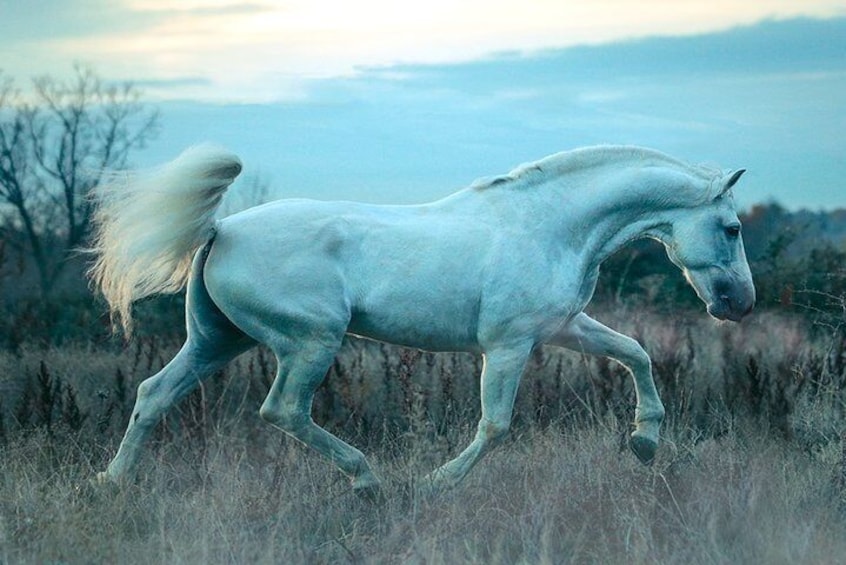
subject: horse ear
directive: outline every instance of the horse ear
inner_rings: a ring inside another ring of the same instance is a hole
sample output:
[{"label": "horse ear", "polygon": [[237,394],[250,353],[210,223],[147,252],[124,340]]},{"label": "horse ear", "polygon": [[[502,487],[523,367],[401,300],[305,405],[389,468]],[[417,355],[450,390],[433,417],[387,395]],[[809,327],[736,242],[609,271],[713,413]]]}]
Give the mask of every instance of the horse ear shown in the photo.
[{"label": "horse ear", "polygon": [[730,173],[728,177],[716,198],[719,199],[724,195],[737,183],[740,178],[746,171],[746,169],[740,169]]},{"label": "horse ear", "polygon": [[731,174],[726,184],[726,190],[730,189],[737,183],[740,178],[746,171],[746,169],[739,169]]}]

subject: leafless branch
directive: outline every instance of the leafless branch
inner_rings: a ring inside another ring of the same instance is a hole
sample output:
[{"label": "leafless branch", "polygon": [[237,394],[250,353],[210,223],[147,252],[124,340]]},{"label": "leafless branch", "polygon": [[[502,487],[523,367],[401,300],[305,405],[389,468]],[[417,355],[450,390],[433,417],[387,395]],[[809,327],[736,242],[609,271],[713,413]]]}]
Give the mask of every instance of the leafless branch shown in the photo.
[{"label": "leafless branch", "polygon": [[62,81],[50,76],[39,77],[33,81],[30,102],[25,102],[13,80],[0,74],[0,205],[5,205],[5,212],[0,215],[0,229],[11,246],[31,253],[39,273],[43,294],[48,294],[63,270],[68,256],[83,242],[88,233],[93,210],[89,194],[98,184],[105,169],[125,168],[130,152],[142,147],[157,134],[158,113],[144,104],[137,88],[130,83],[107,85],[89,68],[77,65],[70,80]]}]

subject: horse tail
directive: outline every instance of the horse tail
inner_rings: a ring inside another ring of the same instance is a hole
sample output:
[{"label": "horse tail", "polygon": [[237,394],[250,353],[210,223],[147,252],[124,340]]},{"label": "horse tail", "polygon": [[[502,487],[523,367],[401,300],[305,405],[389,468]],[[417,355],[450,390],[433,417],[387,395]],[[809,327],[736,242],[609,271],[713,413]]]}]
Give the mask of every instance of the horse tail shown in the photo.
[{"label": "horse tail", "polygon": [[99,288],[108,303],[113,321],[119,322],[128,337],[132,332],[131,304],[135,301],[155,294],[177,292],[185,286],[191,269],[192,256],[198,248],[211,239],[214,233],[214,214],[226,189],[240,173],[242,166],[237,156],[223,149],[208,145],[191,147],[170,163],[151,170],[126,173],[113,173],[94,190],[93,243],[89,251],[95,255],[95,261],[88,273],[94,285]]}]

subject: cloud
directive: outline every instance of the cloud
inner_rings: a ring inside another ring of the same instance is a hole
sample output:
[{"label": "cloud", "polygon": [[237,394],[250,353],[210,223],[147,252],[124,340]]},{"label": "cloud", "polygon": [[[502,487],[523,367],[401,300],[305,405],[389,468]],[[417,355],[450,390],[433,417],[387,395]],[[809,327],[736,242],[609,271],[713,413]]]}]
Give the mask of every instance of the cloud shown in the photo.
[{"label": "cloud", "polygon": [[436,63],[475,60],[503,50],[526,54],[551,46],[598,45],[635,37],[709,32],[770,17],[784,18],[803,14],[824,17],[845,13],[841,0],[796,0],[774,3],[769,0],[748,0],[741,5],[727,0],[680,0],[668,4],[665,0],[602,0],[580,3],[540,0],[528,3],[515,0],[432,0],[422,3],[399,3],[387,0],[362,0],[354,3],[324,0],[185,0],[178,2],[163,0],[0,0],[0,68],[15,76],[66,73],[74,60],[88,63],[110,78],[155,80],[202,73],[209,81],[205,89],[194,86],[181,93],[171,89],[168,96],[223,101],[269,101],[301,96],[303,83],[314,77],[350,76],[361,65],[392,65],[405,61]]},{"label": "cloud", "polygon": [[147,26],[154,22],[155,18],[142,14],[130,14],[118,3],[107,0],[30,0],[25,3],[17,2],[13,0],[0,0],[0,12],[2,16],[0,28],[4,50],[16,45],[29,49],[37,48],[41,41],[54,41],[72,37],[92,36],[97,34],[133,31]]},{"label": "cloud", "polygon": [[194,2],[183,0],[176,4],[171,0],[129,0],[123,4],[126,10],[137,13],[180,14],[192,14],[197,16],[212,15],[237,15],[261,13],[267,13],[273,11],[272,4],[257,2],[234,2],[227,0],[215,2],[207,0]]},{"label": "cloud", "polygon": [[147,93],[150,91],[166,91],[174,89],[183,90],[187,88],[200,87],[207,87],[212,83],[208,78],[200,76],[194,76],[192,77],[178,77],[170,79],[150,79],[131,81],[135,86]]},{"label": "cloud", "polygon": [[466,63],[427,65],[397,65],[359,69],[356,76],[312,81],[299,101],[276,104],[206,107],[207,116],[194,105],[194,118],[180,123],[180,112],[171,112],[169,120],[185,137],[167,143],[173,148],[208,138],[235,147],[251,166],[269,173],[282,188],[281,195],[394,202],[417,202],[445,195],[479,177],[508,171],[512,166],[567,148],[598,143],[630,143],[654,147],[689,161],[714,163],[727,168],[747,167],[750,172],[737,196],[743,206],[773,198],[790,207],[846,207],[846,192],[840,182],[846,175],[842,154],[842,131],[846,130],[846,108],[841,93],[846,91],[846,19],[826,21],[804,20],[770,22],[703,36],[655,38],[601,46],[551,50],[530,54],[502,54]]},{"label": "cloud", "polygon": [[451,87],[473,92],[485,92],[506,80],[512,84],[542,86],[551,82],[560,83],[568,80],[591,81],[619,80],[628,78],[658,80],[664,77],[710,73],[762,74],[786,71],[819,71],[844,69],[846,42],[846,17],[827,20],[801,19],[785,21],[769,21],[716,33],[679,37],[668,36],[618,42],[599,46],[581,46],[558,49],[547,49],[529,53],[510,53],[496,54],[476,61],[442,65],[394,65],[386,67],[361,67],[357,79],[373,81],[396,79],[416,87]]},{"label": "cloud", "polygon": [[[154,99],[190,98],[245,99],[237,93],[247,91],[253,100],[285,99],[274,104],[162,103],[164,135],[142,158],[147,165],[171,157],[186,145],[205,140],[226,144],[243,154],[248,166],[268,173],[283,188],[281,195],[403,202],[415,202],[442,196],[482,176],[505,172],[516,164],[567,148],[598,143],[631,143],[655,147],[687,160],[750,168],[739,197],[744,205],[774,197],[786,205],[818,207],[846,206],[846,191],[840,182],[846,176],[841,133],[846,130],[846,56],[846,18],[765,21],[716,33],[645,38],[600,45],[494,53],[475,60],[448,63],[359,65],[346,75],[310,79],[277,71],[253,77],[249,53],[218,38],[219,67],[232,75],[221,78],[175,47],[171,53],[150,52],[140,67],[133,57],[148,52],[150,40],[120,54],[127,59],[119,72],[103,73],[109,78],[134,78]],[[85,19],[97,9],[111,10],[105,2],[90,0],[74,3],[79,15],[57,1],[37,0],[41,9],[57,8],[59,17],[104,40],[132,27],[135,36],[149,29],[161,29],[163,18],[194,17],[193,11],[170,12],[159,2],[147,2],[109,29],[106,24],[112,17]],[[255,14],[266,8],[262,4],[225,2],[213,7],[193,6],[202,17],[194,22],[230,21],[238,14]],[[45,51],[33,50],[26,59],[26,68],[38,68]],[[171,39],[182,42],[184,30]],[[202,25],[191,33],[205,33]]]}]

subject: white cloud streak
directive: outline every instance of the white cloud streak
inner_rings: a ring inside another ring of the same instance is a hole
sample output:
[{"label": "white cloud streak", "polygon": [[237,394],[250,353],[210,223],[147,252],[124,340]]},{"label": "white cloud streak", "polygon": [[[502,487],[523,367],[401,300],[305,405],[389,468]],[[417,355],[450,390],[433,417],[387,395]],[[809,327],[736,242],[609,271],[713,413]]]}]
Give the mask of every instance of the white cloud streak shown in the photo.
[{"label": "white cloud streak", "polygon": [[[592,2],[563,2],[559,0],[435,0],[413,3],[385,0],[335,1],[319,0],[257,1],[199,0],[124,0],[121,4],[104,0],[35,0],[25,3],[0,0],[0,21],[4,11],[14,10],[17,32],[5,40],[0,27],[0,67],[14,76],[66,72],[74,61],[90,63],[104,75],[122,79],[173,81],[183,77],[203,77],[209,85],[153,90],[150,94],[162,98],[183,97],[224,101],[265,101],[302,97],[305,82],[315,78],[354,75],[360,67],[391,65],[404,62],[435,63],[468,61],[503,51],[531,51],[545,48],[604,43],[637,37],[704,33],[769,18],[785,18],[799,15],[825,17],[846,14],[843,0],[752,0],[748,2],[684,0],[600,0]],[[67,22],[63,33],[45,37],[39,30],[45,4],[54,4],[52,27],[60,27],[62,18]]]}]

